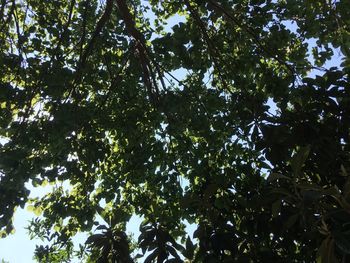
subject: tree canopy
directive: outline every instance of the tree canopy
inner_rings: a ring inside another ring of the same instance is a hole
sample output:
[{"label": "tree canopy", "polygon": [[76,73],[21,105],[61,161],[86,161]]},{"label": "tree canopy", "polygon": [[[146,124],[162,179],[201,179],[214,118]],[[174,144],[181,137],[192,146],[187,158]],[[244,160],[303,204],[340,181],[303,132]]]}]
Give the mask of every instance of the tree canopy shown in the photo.
[{"label": "tree canopy", "polygon": [[[176,0],[109,0],[101,1],[79,0],[0,0],[0,235],[4,237],[13,231],[13,217],[16,207],[26,207],[38,217],[29,224],[30,236],[47,241],[47,245],[37,246],[34,257],[40,262],[70,262],[74,257],[83,262],[300,262],[348,262],[350,250],[350,83],[350,6],[348,0],[294,0]],[[133,215],[141,217],[140,234],[136,239],[127,234],[126,225]],[[81,231],[89,233],[87,240],[77,250],[71,238]],[[44,187],[47,191],[43,198],[30,198],[29,193],[35,187]],[[185,232],[188,225],[196,227],[193,236]],[[179,18],[169,26],[169,18]]]}]

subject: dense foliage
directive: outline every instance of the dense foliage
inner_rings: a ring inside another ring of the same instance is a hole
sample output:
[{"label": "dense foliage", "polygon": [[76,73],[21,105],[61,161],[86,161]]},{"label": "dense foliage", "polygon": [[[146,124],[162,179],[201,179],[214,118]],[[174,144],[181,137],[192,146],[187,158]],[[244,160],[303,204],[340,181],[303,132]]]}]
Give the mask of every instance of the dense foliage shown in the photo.
[{"label": "dense foliage", "polygon": [[[36,247],[35,258],[40,262],[69,262],[73,257],[86,262],[267,262],[348,262],[350,250],[350,126],[350,6],[347,0],[331,1],[287,0],[176,0],[110,0],[102,1],[76,0],[1,0],[0,7],[0,232],[3,237],[13,231],[12,220],[15,209],[26,206],[38,216],[29,227],[31,236],[46,240],[47,245]],[[142,218],[138,241],[127,235],[126,224],[134,214]],[[89,238],[77,250],[71,238],[79,232],[89,232]],[[44,186],[47,192],[43,198],[29,198],[30,188]],[[193,235],[186,233],[185,227],[191,224],[196,229]]]}]

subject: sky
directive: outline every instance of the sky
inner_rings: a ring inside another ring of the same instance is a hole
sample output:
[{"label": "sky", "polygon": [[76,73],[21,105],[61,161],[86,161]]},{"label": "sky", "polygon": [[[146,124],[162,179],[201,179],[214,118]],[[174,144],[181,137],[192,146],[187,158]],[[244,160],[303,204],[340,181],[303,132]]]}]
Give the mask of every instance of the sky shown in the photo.
[{"label": "sky", "polygon": [[[34,218],[34,214],[31,213],[26,209],[18,209],[15,215],[14,225],[16,230],[15,234],[9,236],[4,239],[0,239],[0,263],[2,259],[10,263],[28,263],[35,262],[32,258],[36,243],[37,245],[42,244],[37,240],[29,240],[28,232],[25,228],[30,220]],[[127,232],[132,233],[136,239],[139,234],[138,227],[141,221],[141,219],[134,216],[128,225]],[[339,51],[335,50],[335,54],[332,60],[327,62],[325,66],[327,68],[340,65],[341,56]],[[176,16],[170,18],[166,27],[165,30],[171,30],[172,26],[184,20],[184,17]],[[42,196],[49,190],[46,188],[36,188],[30,187],[31,193],[31,197]],[[84,243],[87,234],[80,234],[75,239],[76,243]],[[184,71],[178,71],[176,74],[179,79],[183,78]],[[188,226],[187,230],[191,236],[194,230],[194,226]],[[314,76],[321,73],[314,71],[312,71],[309,76]],[[150,18],[154,18],[154,14],[149,14]],[[272,102],[270,102],[270,106],[273,107]],[[311,40],[310,44],[314,45]],[[290,29],[294,29],[292,25]]]}]

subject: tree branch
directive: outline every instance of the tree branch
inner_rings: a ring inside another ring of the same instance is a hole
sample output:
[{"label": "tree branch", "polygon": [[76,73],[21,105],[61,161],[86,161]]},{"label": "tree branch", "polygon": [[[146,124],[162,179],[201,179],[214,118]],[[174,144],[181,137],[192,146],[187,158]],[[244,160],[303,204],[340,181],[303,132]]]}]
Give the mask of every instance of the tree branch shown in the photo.
[{"label": "tree branch", "polygon": [[95,41],[104,27],[105,25],[108,21],[112,12],[113,8],[113,0],[107,0],[105,10],[103,14],[97,23],[94,31],[91,38],[80,59],[80,67],[81,69],[84,65],[93,47]]},{"label": "tree branch", "polygon": [[[158,105],[158,97],[159,93],[158,88],[156,81],[156,77],[152,69],[151,63],[149,58],[147,55],[149,54],[147,49],[146,42],[144,37],[136,27],[135,22],[125,1],[126,0],[116,0],[116,3],[126,27],[128,33],[136,42],[136,48],[138,52],[139,57],[143,73],[143,79],[148,91],[151,100],[154,105]],[[156,96],[153,91],[153,86],[156,93]]]}]

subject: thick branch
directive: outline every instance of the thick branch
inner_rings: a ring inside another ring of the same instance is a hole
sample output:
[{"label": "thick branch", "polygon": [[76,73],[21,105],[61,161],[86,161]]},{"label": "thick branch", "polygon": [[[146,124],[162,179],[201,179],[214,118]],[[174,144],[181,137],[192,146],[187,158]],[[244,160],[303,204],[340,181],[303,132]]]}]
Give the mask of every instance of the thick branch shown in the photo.
[{"label": "thick branch", "polygon": [[80,59],[80,67],[83,67],[93,47],[95,41],[104,27],[105,25],[108,21],[112,12],[113,6],[113,0],[107,0],[105,10],[103,14],[97,23],[94,31],[91,38]]},{"label": "thick branch", "polygon": [[158,96],[158,90],[156,81],[156,77],[152,69],[149,57],[147,55],[148,53],[145,40],[143,35],[139,31],[136,27],[135,22],[125,1],[126,0],[116,0],[116,3],[126,27],[128,33],[136,42],[136,48],[138,52],[139,57],[143,73],[143,79],[148,91],[150,98],[154,104],[157,102],[158,98],[154,96],[153,90],[152,85]]}]

